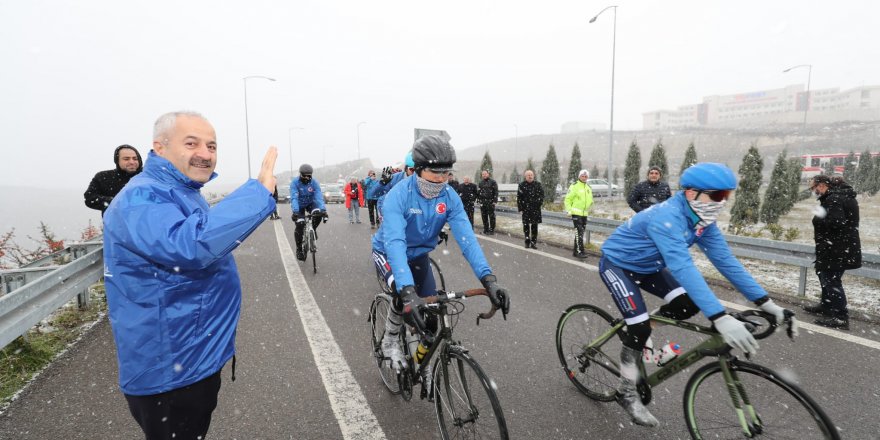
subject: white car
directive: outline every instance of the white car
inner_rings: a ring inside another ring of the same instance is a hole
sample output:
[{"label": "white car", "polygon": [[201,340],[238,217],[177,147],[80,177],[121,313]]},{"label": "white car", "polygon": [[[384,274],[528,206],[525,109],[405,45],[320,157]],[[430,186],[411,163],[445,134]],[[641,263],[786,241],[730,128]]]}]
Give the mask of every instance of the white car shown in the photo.
[{"label": "white car", "polygon": [[[608,195],[608,187],[609,183],[603,179],[588,179],[587,184],[591,187],[593,196],[595,197],[598,196],[600,197]],[[611,184],[612,195],[616,195],[620,193],[618,185]]]}]

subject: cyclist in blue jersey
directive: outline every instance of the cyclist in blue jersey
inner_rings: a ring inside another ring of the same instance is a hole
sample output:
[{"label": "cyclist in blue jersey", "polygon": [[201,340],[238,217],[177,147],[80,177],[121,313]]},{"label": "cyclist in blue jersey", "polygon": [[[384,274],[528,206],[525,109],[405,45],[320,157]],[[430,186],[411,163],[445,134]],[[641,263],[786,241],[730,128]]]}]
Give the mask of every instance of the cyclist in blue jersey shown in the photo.
[{"label": "cyclist in blue jersey", "polygon": [[[412,151],[407,153],[403,163],[396,168],[388,167],[383,169],[379,182],[372,188],[372,192],[368,194],[377,199],[377,212],[380,219],[382,216],[382,208],[385,196],[394,186],[402,180],[412,175],[415,171],[415,165],[413,160]],[[399,171],[394,170],[399,169]]]},{"label": "cyclist in blue jersey", "polygon": [[659,314],[677,320],[687,319],[702,311],[729,345],[748,353],[755,353],[759,345],[742,322],[727,314],[723,306],[711,290],[693,261],[688,249],[695,243],[718,270],[749,300],[766,312],[773,314],[779,323],[790,320],[793,334],[797,333],[797,323],[792,314],[776,304],[733,255],[715,221],[738,182],[734,174],[726,165],[714,163],[699,163],[687,169],[680,178],[681,191],[667,201],[647,208],[616,229],[603,245],[599,268],[600,275],[613,297],[627,324],[621,352],[620,379],[617,399],[638,425],[655,426],[659,423],[641,402],[636,386],[640,378],[638,363],[642,358],[642,352],[651,333],[649,314],[640,290],[644,290],[664,300],[665,304],[659,308]]},{"label": "cyclist in blue jersey", "polygon": [[[296,254],[298,260],[305,261],[305,256],[301,248],[304,233],[305,223],[310,214],[315,211],[322,212],[324,220],[328,219],[321,189],[319,183],[312,178],[313,172],[313,167],[308,164],[302,164],[299,169],[300,177],[291,181],[290,186],[290,191],[292,215],[292,220],[296,223],[295,232]],[[312,218],[313,229],[317,230],[322,218],[317,216]]]},{"label": "cyclist in blue jersey", "polygon": [[470,225],[460,198],[445,182],[456,160],[455,152],[449,142],[438,136],[422,136],[415,142],[412,152],[414,175],[404,178],[386,194],[383,210],[384,221],[372,240],[372,256],[378,272],[392,289],[394,298],[392,310],[388,314],[382,346],[383,354],[396,366],[406,366],[406,361],[401,350],[399,334],[404,321],[416,328],[425,344],[429,345],[436,327],[436,322],[426,322],[418,310],[422,297],[436,295],[436,286],[428,255],[437,245],[437,237],[444,224],[449,223],[456,239],[473,271],[488,292],[491,302],[506,315],[509,310],[509,294],[497,282]]}]

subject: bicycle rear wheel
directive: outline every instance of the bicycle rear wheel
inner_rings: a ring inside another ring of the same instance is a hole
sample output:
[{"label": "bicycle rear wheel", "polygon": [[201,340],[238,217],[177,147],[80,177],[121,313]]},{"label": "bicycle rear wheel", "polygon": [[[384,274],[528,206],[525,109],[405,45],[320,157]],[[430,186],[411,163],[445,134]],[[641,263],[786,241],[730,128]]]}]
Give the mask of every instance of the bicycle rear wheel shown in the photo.
[{"label": "bicycle rear wheel", "polygon": [[587,346],[609,330],[615,323],[611,316],[600,308],[587,304],[578,304],[570,307],[563,313],[557,325],[556,340],[557,352],[565,374],[578,390],[590,398],[600,401],[614,401],[619,380],[619,356],[622,344],[619,334],[610,338],[602,345],[591,348]]},{"label": "bicycle rear wheel", "polygon": [[434,365],[434,373],[433,387],[435,408],[442,439],[479,438],[490,438],[509,439],[503,411],[494,389],[494,385],[476,362],[466,352],[450,347],[444,354],[440,355]]},{"label": "bicycle rear wheel", "polygon": [[[802,389],[765,367],[739,360],[728,363],[736,385],[740,410],[735,407],[720,364],[715,362],[703,366],[692,375],[684,391],[684,410],[688,429],[694,439],[711,438],[739,438],[761,435],[761,438],[786,438],[802,440],[817,439],[840,439],[835,426],[821,408]],[[744,432],[740,420],[741,416],[750,426],[751,436]]]},{"label": "bicycle rear wheel", "polygon": [[390,313],[391,304],[391,300],[389,296],[385,294],[377,294],[374,299],[371,305],[369,320],[371,327],[371,343],[372,353],[377,365],[381,379],[388,390],[393,394],[400,394],[400,389],[397,377],[396,371],[391,365],[389,360],[384,358],[381,348],[382,340],[384,336],[388,313]]}]

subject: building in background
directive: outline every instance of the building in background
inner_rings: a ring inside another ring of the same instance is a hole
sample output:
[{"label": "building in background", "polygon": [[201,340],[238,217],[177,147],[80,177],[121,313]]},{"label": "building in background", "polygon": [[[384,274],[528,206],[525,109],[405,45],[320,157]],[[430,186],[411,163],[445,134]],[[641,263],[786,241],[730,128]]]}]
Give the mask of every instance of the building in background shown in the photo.
[{"label": "building in background", "polygon": [[566,134],[571,133],[577,133],[587,131],[607,131],[607,124],[595,122],[577,121],[570,121],[562,124],[560,131],[560,133]]},{"label": "building in background", "polygon": [[643,113],[643,130],[670,128],[697,127],[734,127],[747,126],[752,127],[779,124],[791,124],[802,123],[807,108],[807,123],[830,123],[844,121],[859,121],[880,120],[880,85],[858,87],[843,91],[836,88],[811,90],[808,97],[804,85],[794,85],[783,88],[728,95],[716,95],[704,97],[702,103],[681,106],[674,110],[661,110]]}]

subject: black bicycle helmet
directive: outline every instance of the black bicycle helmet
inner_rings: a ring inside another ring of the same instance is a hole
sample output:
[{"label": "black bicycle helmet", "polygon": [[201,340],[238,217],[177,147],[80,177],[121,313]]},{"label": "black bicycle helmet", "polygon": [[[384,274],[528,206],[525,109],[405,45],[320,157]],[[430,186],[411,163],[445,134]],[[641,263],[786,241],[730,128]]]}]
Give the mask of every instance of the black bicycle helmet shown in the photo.
[{"label": "black bicycle helmet", "polygon": [[307,164],[302,164],[299,169],[300,176],[301,175],[312,175],[313,173],[313,168],[311,165]]},{"label": "black bicycle helmet", "polygon": [[421,137],[415,141],[412,151],[412,157],[416,169],[422,169],[426,168],[438,172],[442,172],[451,171],[456,160],[456,155],[454,149],[448,141],[437,135],[428,135]]}]

